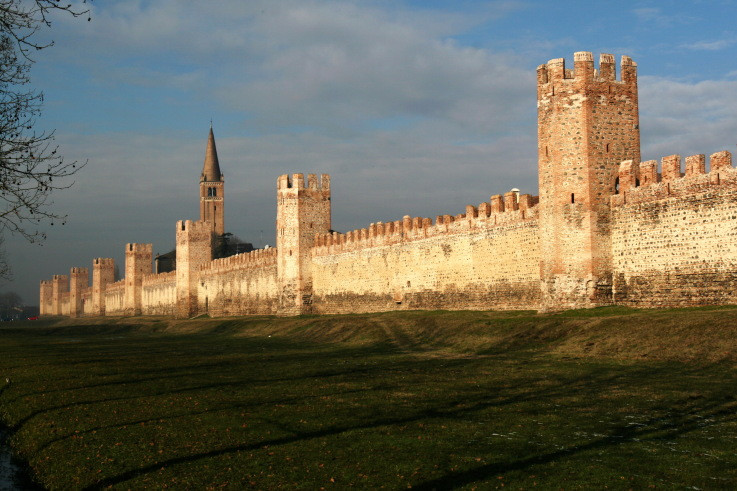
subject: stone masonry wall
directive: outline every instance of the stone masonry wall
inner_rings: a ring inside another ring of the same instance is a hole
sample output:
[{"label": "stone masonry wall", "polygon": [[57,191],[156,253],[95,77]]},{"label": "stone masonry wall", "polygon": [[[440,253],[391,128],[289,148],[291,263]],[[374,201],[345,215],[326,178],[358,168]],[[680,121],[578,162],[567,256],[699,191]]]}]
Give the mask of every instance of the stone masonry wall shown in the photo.
[{"label": "stone masonry wall", "polygon": [[731,167],[731,156],[727,151],[711,155],[711,172],[705,173],[705,159],[703,155],[688,157],[685,176],[681,172],[681,158],[676,155],[662,159],[662,173],[658,175],[655,160],[641,163],[623,162],[620,171],[620,193],[612,198],[612,247],[614,267],[614,299],[615,303],[643,307],[657,307],[724,304],[737,302],[737,171]]},{"label": "stone masonry wall", "polygon": [[277,268],[277,249],[258,250],[229,257],[215,260],[201,268],[199,275],[198,301],[199,300],[198,312],[218,316],[257,314],[274,314],[278,311],[279,294]]},{"label": "stone masonry wall", "polygon": [[476,208],[469,205],[466,214],[454,216],[438,216],[434,225],[430,219],[404,217],[403,221],[373,224],[368,229],[318,237],[313,254],[313,309],[318,313],[366,312],[405,309],[535,309],[540,301],[538,215],[533,198],[526,195],[518,202],[513,192],[504,197],[498,196]]},{"label": "stone masonry wall", "polygon": [[152,274],[144,276],[142,282],[142,315],[176,315],[176,271],[171,272],[156,274]]},{"label": "stone masonry wall", "polygon": [[107,284],[105,288],[104,298],[105,304],[105,315],[123,315],[126,313],[125,308],[125,281],[124,279],[117,282]]}]

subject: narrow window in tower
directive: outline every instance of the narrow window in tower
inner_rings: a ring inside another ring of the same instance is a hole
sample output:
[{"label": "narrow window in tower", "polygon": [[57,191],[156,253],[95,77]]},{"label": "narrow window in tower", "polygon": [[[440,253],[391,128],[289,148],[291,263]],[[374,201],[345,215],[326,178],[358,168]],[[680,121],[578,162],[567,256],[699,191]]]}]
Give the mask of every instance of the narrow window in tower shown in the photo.
[{"label": "narrow window in tower", "polygon": [[212,196],[215,197],[217,196],[217,188],[212,188]]},{"label": "narrow window in tower", "polygon": [[571,193],[571,202],[572,204],[575,203],[575,198],[574,193]]},{"label": "narrow window in tower", "polygon": [[606,153],[609,153],[610,149],[610,145],[608,142],[606,145]]},{"label": "narrow window in tower", "polygon": [[614,192],[615,194],[619,194],[619,178],[618,176],[615,180],[614,188]]}]

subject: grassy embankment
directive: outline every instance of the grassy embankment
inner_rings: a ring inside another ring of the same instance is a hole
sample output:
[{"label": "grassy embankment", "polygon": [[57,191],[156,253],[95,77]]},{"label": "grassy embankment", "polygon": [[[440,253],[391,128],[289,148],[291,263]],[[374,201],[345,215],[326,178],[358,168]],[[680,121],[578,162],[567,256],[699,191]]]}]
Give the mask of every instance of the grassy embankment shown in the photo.
[{"label": "grassy embankment", "polygon": [[440,489],[452,487],[643,488],[737,488],[737,308],[644,311],[610,308],[545,315],[522,312],[412,312],[324,317],[212,319],[185,321],[137,318],[108,320],[102,325],[90,320],[55,320],[3,325],[0,329],[0,387],[9,376],[13,383],[0,389],[0,416],[10,428],[13,446],[30,465],[39,481],[49,488],[145,487],[320,488],[370,487]]}]

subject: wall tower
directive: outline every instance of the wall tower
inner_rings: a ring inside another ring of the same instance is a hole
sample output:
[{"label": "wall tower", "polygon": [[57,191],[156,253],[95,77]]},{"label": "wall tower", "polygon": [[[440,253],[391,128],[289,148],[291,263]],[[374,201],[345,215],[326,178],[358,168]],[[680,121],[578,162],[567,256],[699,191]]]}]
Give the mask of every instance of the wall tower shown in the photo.
[{"label": "wall tower", "polygon": [[213,235],[211,224],[206,221],[177,221],[176,230],[176,260],[177,264],[176,273],[177,317],[182,318],[188,318],[197,314],[198,308],[198,283],[200,267],[212,261]]},{"label": "wall tower", "polygon": [[127,315],[140,315],[142,312],[142,280],[144,275],[152,273],[152,244],[130,243],[125,246],[125,310]]},{"label": "wall tower", "polygon": [[287,175],[279,176],[277,183],[277,207],[276,232],[278,281],[281,288],[279,306],[279,314],[284,315],[295,315],[310,312],[312,296],[311,259],[310,253],[316,234],[328,233],[331,228],[331,200],[329,175],[322,174],[319,183],[316,174],[308,174],[306,187],[303,174],[295,174],[291,177]]},{"label": "wall tower", "polygon": [[555,59],[537,68],[538,112],[538,155],[540,196],[541,280],[543,310],[588,307],[611,303],[612,268],[609,223],[609,197],[616,192],[619,163],[625,160],[640,161],[640,146],[636,62],[623,55],[620,67],[620,80],[616,78],[614,56],[602,53],[598,72],[595,67],[591,52],[577,52],[574,56],[574,70],[566,69],[564,59]]},{"label": "wall tower", "polygon": [[206,222],[210,224],[212,232],[218,235],[223,235],[225,231],[224,226],[224,177],[220,170],[213,131],[211,126],[209,134],[203,169],[200,180],[200,221]]},{"label": "wall tower", "polygon": [[52,307],[53,303],[53,296],[52,292],[53,290],[52,281],[46,280],[42,280],[40,283],[40,315],[53,315],[53,311]]},{"label": "wall tower", "polygon": [[70,317],[81,317],[84,312],[82,296],[83,291],[87,289],[89,285],[89,274],[87,268],[72,267],[70,273]]},{"label": "wall tower", "polygon": [[92,284],[92,309],[93,315],[101,316],[105,315],[105,294],[107,284],[114,282],[114,269],[115,267],[113,258],[95,258],[93,261]]},{"label": "wall tower", "polygon": [[69,277],[66,275],[53,275],[52,280],[52,298],[51,315],[63,315],[63,304],[64,294],[69,292]]}]

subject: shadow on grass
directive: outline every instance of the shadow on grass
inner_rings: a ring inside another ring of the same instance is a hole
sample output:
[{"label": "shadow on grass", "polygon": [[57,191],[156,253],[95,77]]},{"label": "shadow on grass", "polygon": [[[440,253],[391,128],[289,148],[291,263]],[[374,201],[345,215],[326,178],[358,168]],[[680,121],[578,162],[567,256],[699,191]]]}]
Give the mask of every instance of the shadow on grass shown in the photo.
[{"label": "shadow on grass", "polygon": [[[335,436],[347,433],[435,420],[449,420],[465,421],[484,410],[523,403],[534,403],[559,399],[577,394],[583,399],[616,388],[619,384],[630,383],[638,378],[666,376],[673,368],[664,366],[660,368],[647,367],[621,372],[610,367],[594,370],[579,377],[561,379],[545,387],[521,392],[517,383],[534,386],[544,380],[541,376],[517,380],[514,386],[489,388],[496,391],[488,395],[476,393],[474,398],[460,394],[440,401],[434,400],[424,407],[421,401],[415,408],[402,408],[412,413],[400,416],[388,414],[366,421],[352,422],[314,431],[300,431],[295,425],[272,419],[261,418],[260,420],[291,434],[285,436],[238,444],[208,451],[161,460],[102,479],[85,489],[99,489],[129,481],[170,466],[193,463],[225,455]],[[707,397],[688,397],[660,406],[650,406],[647,414],[653,415],[634,424],[624,421],[611,427],[607,433],[588,442],[523,458],[503,460],[456,472],[449,472],[440,477],[413,484],[418,489],[451,489],[495,477],[503,473],[561,460],[587,451],[615,447],[635,441],[666,440],[703,428],[737,421],[735,398],[731,395],[718,393]],[[685,370],[678,376],[689,376],[689,370]],[[274,404],[273,400],[262,404]],[[306,397],[295,397],[301,401]]]}]

